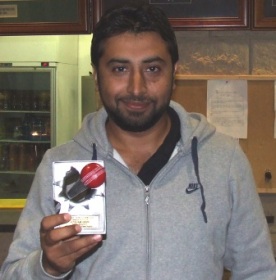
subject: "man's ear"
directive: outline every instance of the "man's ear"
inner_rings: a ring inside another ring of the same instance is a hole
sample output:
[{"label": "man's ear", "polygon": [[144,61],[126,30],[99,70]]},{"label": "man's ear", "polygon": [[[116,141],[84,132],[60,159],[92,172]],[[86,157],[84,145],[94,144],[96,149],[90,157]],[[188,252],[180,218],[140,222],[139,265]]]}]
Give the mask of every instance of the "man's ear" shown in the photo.
[{"label": "man's ear", "polygon": [[92,74],[95,82],[96,87],[98,87],[98,74],[96,69],[92,64],[92,70],[93,70]]},{"label": "man's ear", "polygon": [[173,76],[173,91],[176,87],[175,80],[175,76],[177,72],[179,64],[177,63],[179,62],[175,63],[174,67]]},{"label": "man's ear", "polygon": [[179,63],[177,61],[174,65],[174,69],[173,71],[174,77],[177,73],[178,67],[179,67]]}]

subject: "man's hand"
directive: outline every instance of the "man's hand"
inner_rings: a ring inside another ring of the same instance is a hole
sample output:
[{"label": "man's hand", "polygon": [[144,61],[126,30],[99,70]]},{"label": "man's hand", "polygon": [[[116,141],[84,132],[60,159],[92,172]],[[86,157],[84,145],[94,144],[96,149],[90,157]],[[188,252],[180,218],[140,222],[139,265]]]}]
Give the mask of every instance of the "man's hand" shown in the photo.
[{"label": "man's hand", "polygon": [[51,275],[56,276],[67,272],[74,268],[77,259],[97,245],[98,243],[102,241],[102,235],[76,235],[81,231],[81,227],[78,225],[72,225],[58,228],[54,228],[57,226],[69,222],[71,218],[70,214],[58,214],[43,218],[41,222],[40,235],[41,247],[43,251],[43,256],[42,260],[43,266],[46,272]]}]

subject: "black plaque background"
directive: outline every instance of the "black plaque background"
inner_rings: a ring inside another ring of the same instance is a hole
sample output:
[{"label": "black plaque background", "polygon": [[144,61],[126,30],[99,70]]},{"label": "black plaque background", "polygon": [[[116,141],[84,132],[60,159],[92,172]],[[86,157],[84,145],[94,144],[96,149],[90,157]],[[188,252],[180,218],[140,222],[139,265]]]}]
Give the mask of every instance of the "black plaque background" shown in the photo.
[{"label": "black plaque background", "polygon": [[103,13],[111,7],[120,5],[125,3],[138,2],[146,2],[152,5],[156,5],[165,11],[174,29],[184,30],[187,29],[216,29],[227,28],[238,29],[242,28],[246,29],[249,28],[248,11],[248,0],[190,0],[190,5],[187,0],[146,0],[138,0],[134,1],[130,0],[95,0],[94,15],[95,23],[97,22]]},{"label": "black plaque background", "polygon": [[0,7],[7,5],[12,6],[17,5],[17,17],[0,16],[0,34],[16,35],[33,34],[78,34],[91,33],[92,21],[92,0],[32,0],[10,1],[0,1]]},{"label": "black plaque background", "polygon": [[13,23],[18,22],[22,23],[41,22],[78,22],[78,0],[37,0],[35,1],[0,1],[0,5],[16,5],[18,10],[18,18],[0,18],[0,23]]},{"label": "black plaque background", "polygon": [[254,17],[253,18],[252,23],[253,21],[252,29],[261,30],[276,30],[276,0],[253,0],[252,12]]},{"label": "black plaque background", "polygon": [[274,0],[265,0],[264,3],[264,17],[276,17],[276,1]]}]

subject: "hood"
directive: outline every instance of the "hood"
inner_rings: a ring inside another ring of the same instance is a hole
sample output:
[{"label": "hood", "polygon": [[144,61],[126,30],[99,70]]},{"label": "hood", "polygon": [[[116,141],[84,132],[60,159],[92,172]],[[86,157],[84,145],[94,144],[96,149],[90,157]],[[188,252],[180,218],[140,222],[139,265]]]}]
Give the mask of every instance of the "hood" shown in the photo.
[{"label": "hood", "polygon": [[191,151],[191,142],[194,137],[198,138],[197,139],[198,145],[207,138],[214,134],[216,129],[213,125],[208,122],[205,116],[199,113],[189,113],[179,104],[173,101],[171,101],[170,105],[177,113],[179,117],[180,121],[181,139],[180,143],[184,151]]},{"label": "hood", "polygon": [[83,120],[82,125],[80,129],[74,137],[74,141],[81,145],[85,149],[91,152],[94,144],[99,148],[100,147],[102,151],[106,154],[113,149],[108,141],[105,129],[105,125],[107,118],[107,114],[104,108],[102,108],[95,112],[87,114]]}]

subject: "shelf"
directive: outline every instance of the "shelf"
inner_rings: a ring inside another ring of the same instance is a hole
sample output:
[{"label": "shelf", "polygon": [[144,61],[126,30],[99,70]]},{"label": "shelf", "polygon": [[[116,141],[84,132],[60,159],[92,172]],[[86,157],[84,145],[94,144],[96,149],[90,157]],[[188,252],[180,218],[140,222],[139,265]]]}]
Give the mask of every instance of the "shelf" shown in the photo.
[{"label": "shelf", "polygon": [[176,74],[175,79],[176,77],[176,80],[220,80],[276,80],[276,75],[229,75],[197,75],[191,74],[193,75],[183,74]]},{"label": "shelf", "polygon": [[276,194],[276,188],[257,188],[258,193],[261,194]]},{"label": "shelf", "polygon": [[36,114],[50,114],[50,111],[42,111],[26,110],[0,110],[0,113],[5,113],[9,114],[10,113],[15,114],[13,113],[18,113],[23,114],[21,113]]},{"label": "shelf", "polygon": [[0,209],[20,209],[24,208],[24,207],[26,203],[26,199],[0,199]]},{"label": "shelf", "polygon": [[36,173],[33,171],[26,171],[16,170],[12,171],[8,170],[0,170],[0,174],[16,174],[21,175],[19,174],[26,175],[33,175]]},{"label": "shelf", "polygon": [[52,142],[49,140],[24,140],[8,139],[0,139],[0,143],[19,143],[34,144],[49,144]]}]

